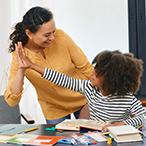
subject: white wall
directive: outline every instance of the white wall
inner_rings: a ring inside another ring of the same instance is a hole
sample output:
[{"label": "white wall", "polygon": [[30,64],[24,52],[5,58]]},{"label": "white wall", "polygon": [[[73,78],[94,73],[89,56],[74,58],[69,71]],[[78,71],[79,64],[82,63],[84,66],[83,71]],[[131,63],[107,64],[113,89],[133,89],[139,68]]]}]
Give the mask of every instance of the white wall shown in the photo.
[{"label": "white wall", "polygon": [[118,49],[124,52],[128,51],[128,37],[127,4],[127,0],[69,0],[71,1],[65,0],[61,0],[59,1],[55,0],[54,7],[55,5],[55,18],[57,27],[61,28],[67,32],[83,50],[87,56],[90,62],[91,60],[92,62],[93,57],[98,53],[103,50],[108,49],[113,50]]},{"label": "white wall", "polygon": [[[0,94],[3,94],[6,88],[7,84],[7,78],[5,72],[9,73],[7,70],[10,64],[11,60],[11,55],[6,52],[7,47],[8,49],[8,44],[7,40],[10,33],[12,25],[22,20],[22,17],[28,9],[29,9],[33,6],[41,6],[45,7],[50,8],[54,15],[56,23],[56,27],[62,29],[68,33],[81,48],[84,52],[91,63],[94,56],[101,51],[106,49],[113,50],[118,49],[124,52],[128,52],[128,23],[127,4],[127,0],[6,0],[4,1],[0,1],[0,16],[1,20],[0,27],[0,60],[1,64],[0,71]],[[29,113],[36,121],[36,123],[46,123],[40,107],[38,103],[35,91],[31,84],[26,80],[24,85],[26,90],[25,90],[24,94],[20,103],[21,111],[24,113]]]},{"label": "white wall", "polygon": [[8,43],[8,37],[10,33],[10,29],[11,25],[10,23],[10,19],[6,19],[6,18],[10,18],[10,14],[9,11],[10,7],[8,3],[8,1],[6,1],[2,3],[0,1],[0,17],[1,21],[0,26],[0,94],[3,94],[4,89],[5,90],[7,79],[5,72],[7,72],[8,69],[7,69],[9,65],[11,60],[11,56],[7,53]]}]

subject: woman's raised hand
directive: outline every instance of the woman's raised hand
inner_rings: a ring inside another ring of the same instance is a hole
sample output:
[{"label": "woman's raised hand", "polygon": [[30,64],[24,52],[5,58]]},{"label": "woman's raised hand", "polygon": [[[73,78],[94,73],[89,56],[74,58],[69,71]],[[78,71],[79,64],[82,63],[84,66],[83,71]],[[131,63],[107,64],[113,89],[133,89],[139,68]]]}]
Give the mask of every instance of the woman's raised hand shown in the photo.
[{"label": "woman's raised hand", "polygon": [[20,69],[24,69],[31,68],[32,63],[33,64],[28,57],[28,51],[25,52],[22,46],[22,43],[20,42],[17,43],[19,44],[15,44],[16,52],[17,59],[18,65]]}]

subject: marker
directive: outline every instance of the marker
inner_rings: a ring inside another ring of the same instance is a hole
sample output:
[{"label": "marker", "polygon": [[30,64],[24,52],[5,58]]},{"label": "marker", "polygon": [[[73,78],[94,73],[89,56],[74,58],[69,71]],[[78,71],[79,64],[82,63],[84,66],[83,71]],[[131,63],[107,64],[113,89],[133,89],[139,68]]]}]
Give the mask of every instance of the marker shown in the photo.
[{"label": "marker", "polygon": [[142,126],[141,124],[139,127],[136,128],[138,129],[142,128]]},{"label": "marker", "polygon": [[55,127],[50,127],[52,128],[45,128],[46,131],[55,131]]},{"label": "marker", "polygon": [[106,132],[101,132],[101,135],[107,135],[111,132],[108,131]]},{"label": "marker", "polygon": [[97,143],[96,141],[92,141],[87,143],[89,144],[88,145],[98,144]]},{"label": "marker", "polygon": [[111,144],[112,142],[111,138],[107,138],[107,144]]}]

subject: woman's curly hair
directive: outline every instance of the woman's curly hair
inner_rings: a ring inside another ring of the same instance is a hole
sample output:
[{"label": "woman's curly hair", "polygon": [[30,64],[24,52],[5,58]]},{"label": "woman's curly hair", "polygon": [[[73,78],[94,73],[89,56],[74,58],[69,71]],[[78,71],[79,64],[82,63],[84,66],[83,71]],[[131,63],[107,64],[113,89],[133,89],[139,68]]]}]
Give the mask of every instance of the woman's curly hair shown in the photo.
[{"label": "woman's curly hair", "polygon": [[14,27],[14,31],[10,34],[9,38],[11,42],[9,46],[8,52],[12,53],[15,49],[15,43],[19,42],[20,41],[21,41],[23,46],[27,43],[28,39],[28,37],[25,32],[26,29],[28,29],[33,33],[37,32],[42,24],[47,22],[51,20],[53,17],[53,16],[52,12],[45,8],[39,7],[36,6],[36,7],[31,8],[23,17],[23,18],[22,22],[17,23]]},{"label": "woman's curly hair", "polygon": [[111,94],[112,95],[116,94],[120,96],[123,96],[130,92],[134,94],[139,90],[140,82],[141,84],[140,78],[142,75],[143,69],[143,65],[142,67],[143,61],[140,59],[134,58],[134,55],[131,53],[126,53],[124,54],[117,50],[115,51],[108,51],[108,50],[100,53],[96,56],[92,62],[92,64],[95,64],[95,67],[96,77],[100,77],[103,76],[104,78],[103,84],[102,87],[103,92],[107,94],[107,95]]}]

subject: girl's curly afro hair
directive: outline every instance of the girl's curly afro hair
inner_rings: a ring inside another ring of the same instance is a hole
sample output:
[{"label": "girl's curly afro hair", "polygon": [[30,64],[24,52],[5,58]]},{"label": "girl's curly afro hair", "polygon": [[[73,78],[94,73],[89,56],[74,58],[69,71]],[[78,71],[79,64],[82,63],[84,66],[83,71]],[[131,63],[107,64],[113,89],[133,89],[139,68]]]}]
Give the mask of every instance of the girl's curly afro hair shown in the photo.
[{"label": "girl's curly afro hair", "polygon": [[95,67],[96,77],[104,76],[104,79],[102,87],[103,92],[107,94],[107,95],[111,94],[112,95],[116,94],[120,96],[123,96],[129,92],[133,93],[134,94],[139,90],[140,82],[141,84],[140,78],[142,75],[143,69],[143,65],[142,67],[143,61],[140,59],[136,59],[132,53],[126,53],[124,54],[117,50],[115,51],[109,51],[107,50],[100,53],[96,56],[92,62],[92,64],[95,64]]}]

